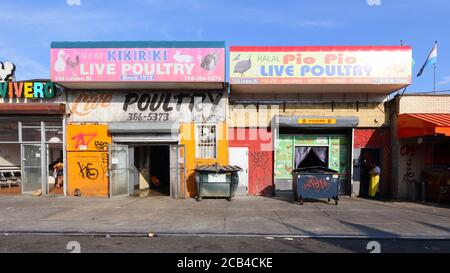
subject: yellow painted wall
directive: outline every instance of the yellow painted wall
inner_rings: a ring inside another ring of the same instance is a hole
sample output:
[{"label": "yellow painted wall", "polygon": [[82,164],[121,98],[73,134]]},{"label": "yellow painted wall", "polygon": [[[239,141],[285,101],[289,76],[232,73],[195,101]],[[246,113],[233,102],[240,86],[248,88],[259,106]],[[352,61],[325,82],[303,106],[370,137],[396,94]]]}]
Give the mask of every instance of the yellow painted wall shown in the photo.
[{"label": "yellow painted wall", "polygon": [[108,167],[108,144],[112,142],[107,125],[93,124],[68,124],[67,129],[67,171],[68,195],[74,195],[75,189],[79,189],[82,196],[102,196],[107,197],[109,192]]},{"label": "yellow painted wall", "polygon": [[228,126],[226,122],[222,122],[217,125],[217,159],[204,159],[196,158],[195,127],[198,124],[190,123],[184,123],[180,124],[180,131],[181,135],[180,140],[180,144],[185,145],[186,163],[186,175],[187,179],[186,183],[187,193],[187,197],[193,197],[196,195],[195,172],[195,168],[197,165],[218,163],[224,165],[228,165]]}]

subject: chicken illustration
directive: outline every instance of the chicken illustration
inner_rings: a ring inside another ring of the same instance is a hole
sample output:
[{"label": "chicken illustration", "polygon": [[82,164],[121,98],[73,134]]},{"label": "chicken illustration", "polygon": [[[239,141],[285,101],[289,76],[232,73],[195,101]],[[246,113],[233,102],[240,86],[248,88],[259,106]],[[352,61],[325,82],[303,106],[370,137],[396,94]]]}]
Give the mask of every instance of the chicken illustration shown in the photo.
[{"label": "chicken illustration", "polygon": [[70,56],[66,58],[66,63],[68,68],[71,70],[72,74],[73,75],[74,75],[76,74],[72,71],[76,69],[75,68],[79,65],[80,61],[79,55],[78,54],[75,58],[75,61],[72,61],[70,58]]},{"label": "chicken illustration", "polygon": [[201,64],[201,67],[205,70],[210,71],[214,70],[218,62],[218,60],[219,58],[217,53],[210,53],[203,57],[199,56],[199,60]]},{"label": "chicken illustration", "polygon": [[252,65],[251,61],[251,57],[250,54],[248,60],[242,60],[237,62],[234,67],[233,73],[240,73],[242,77],[244,73],[250,69]]},{"label": "chicken illustration", "polygon": [[75,61],[70,60],[70,57],[67,58],[66,61],[67,66],[71,69],[73,69],[77,67],[79,63],[79,57],[78,54],[75,58]]},{"label": "chicken illustration", "polygon": [[4,63],[0,62],[0,82],[3,82],[8,80],[12,80],[14,76],[15,65],[12,63],[8,61],[7,61]]}]

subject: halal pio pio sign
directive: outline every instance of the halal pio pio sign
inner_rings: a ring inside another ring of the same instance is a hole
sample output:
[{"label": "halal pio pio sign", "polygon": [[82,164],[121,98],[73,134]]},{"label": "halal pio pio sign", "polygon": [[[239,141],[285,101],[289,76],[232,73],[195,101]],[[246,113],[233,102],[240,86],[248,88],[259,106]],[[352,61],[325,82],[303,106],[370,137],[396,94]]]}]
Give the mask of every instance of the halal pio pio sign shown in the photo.
[{"label": "halal pio pio sign", "polygon": [[224,82],[225,58],[224,48],[51,48],[51,77],[53,81],[64,82],[176,82]]},{"label": "halal pio pio sign", "polygon": [[235,46],[230,48],[230,83],[235,84],[406,84],[411,84],[412,62],[412,52],[409,46],[372,46],[350,47],[339,46],[333,47],[253,47]]}]

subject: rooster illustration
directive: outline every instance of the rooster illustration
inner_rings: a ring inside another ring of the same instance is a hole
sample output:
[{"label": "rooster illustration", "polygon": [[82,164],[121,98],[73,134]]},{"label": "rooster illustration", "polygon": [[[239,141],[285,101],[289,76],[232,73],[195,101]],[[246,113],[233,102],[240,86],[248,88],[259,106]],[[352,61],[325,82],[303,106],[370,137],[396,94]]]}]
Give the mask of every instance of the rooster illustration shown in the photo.
[{"label": "rooster illustration", "polygon": [[203,68],[205,70],[210,71],[214,70],[218,62],[219,57],[217,53],[210,53],[205,56],[206,57],[201,58],[201,56],[199,56],[199,60],[201,63],[201,68]]},{"label": "rooster illustration", "polygon": [[66,62],[67,66],[71,71],[73,76],[75,76],[75,75],[74,71],[79,64],[80,62],[79,56],[78,54],[75,58],[75,61],[73,61],[70,59],[70,55],[68,58],[67,56]]}]

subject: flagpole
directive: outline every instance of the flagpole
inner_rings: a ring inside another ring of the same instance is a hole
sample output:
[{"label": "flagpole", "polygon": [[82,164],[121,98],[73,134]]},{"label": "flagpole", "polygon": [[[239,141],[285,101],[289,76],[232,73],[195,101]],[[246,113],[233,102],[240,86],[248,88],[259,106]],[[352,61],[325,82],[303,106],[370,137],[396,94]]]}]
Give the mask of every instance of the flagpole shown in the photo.
[{"label": "flagpole", "polygon": [[[437,61],[435,61],[434,64],[434,73],[433,78],[434,76],[433,83],[433,92],[435,95],[436,89],[436,65]],[[436,39],[435,43],[435,47],[437,47],[437,45],[438,41]],[[437,51],[436,52],[436,59],[437,57]],[[435,49],[437,50],[437,48]]]},{"label": "flagpole", "polygon": [[436,64],[434,64],[434,73],[433,88],[433,92],[435,95],[436,89]]}]

